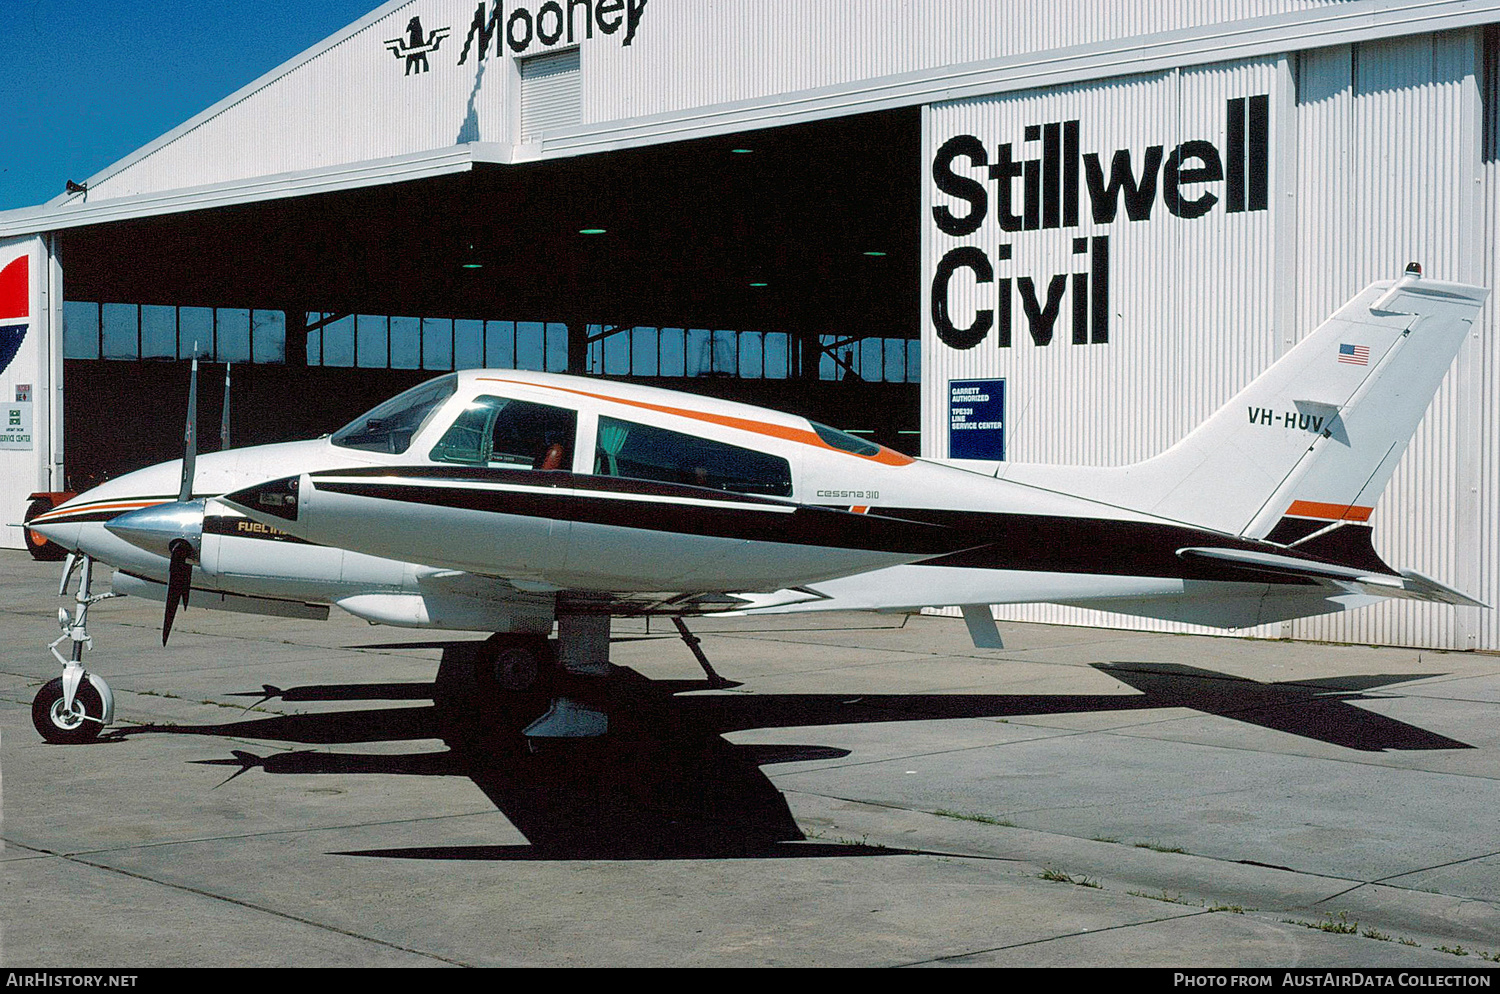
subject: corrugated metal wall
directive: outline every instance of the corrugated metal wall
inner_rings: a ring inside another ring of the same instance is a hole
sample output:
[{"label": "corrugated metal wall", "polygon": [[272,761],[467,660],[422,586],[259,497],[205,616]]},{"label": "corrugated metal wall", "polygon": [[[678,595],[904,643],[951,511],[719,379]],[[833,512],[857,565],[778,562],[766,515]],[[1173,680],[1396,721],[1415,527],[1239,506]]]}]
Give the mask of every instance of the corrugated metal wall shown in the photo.
[{"label": "corrugated metal wall", "polygon": [[[1481,358],[1478,420],[1480,435],[1477,481],[1479,494],[1478,589],[1486,602],[1500,609],[1500,525],[1500,306],[1493,296],[1484,313],[1487,319],[1481,330],[1478,352]],[[1483,84],[1481,91],[1483,107],[1481,162],[1484,196],[1484,284],[1500,292],[1500,25],[1484,30]],[[1477,645],[1490,649],[1500,644],[1500,610],[1477,611]]]},{"label": "corrugated metal wall", "polygon": [[[278,75],[246,90],[204,118],[122,168],[107,170],[108,179],[91,184],[91,197],[119,197],[339,165],[452,146],[462,141],[497,140],[500,136],[482,135],[476,122],[501,121],[508,65],[494,66],[471,57],[463,68],[456,65],[475,5],[467,0],[412,0],[355,29]],[[419,16],[425,40],[436,29],[449,28],[436,50],[426,55],[426,70],[397,57],[385,44],[391,40],[408,41],[412,16]]]},{"label": "corrugated metal wall", "polygon": [[1332,6],[1329,0],[1114,0],[1104,10],[1098,0],[856,0],[651,0],[632,48],[598,47],[587,52],[585,72],[585,120],[596,122],[740,100],[902,73]]},{"label": "corrugated metal wall", "polygon": [[581,109],[580,75],[580,54],[577,48],[530,58],[519,63],[520,89],[520,138],[523,142],[552,128],[571,126],[580,123]]},{"label": "corrugated metal wall", "polygon": [[[514,143],[519,111],[517,60],[578,44],[581,64],[581,122],[593,124],[769,96],[895,74],[1333,6],[1339,0],[1116,0],[1102,17],[1096,0],[657,0],[595,10],[599,0],[553,4],[566,18],[560,25],[543,0],[412,0],[387,6],[198,117],[193,123],[93,178],[90,196],[99,199],[179,189],[422,152],[474,141]],[[425,43],[442,31],[438,47],[412,63],[393,48],[409,42],[416,17]],[[490,36],[487,47],[473,30],[476,15]],[[634,34],[629,33],[629,10],[638,10]],[[614,26],[608,34],[598,25],[601,17]]]},{"label": "corrugated metal wall", "polygon": [[[1420,36],[1305,54],[1299,108],[1312,111],[1302,129],[1298,203],[1300,248],[1304,258],[1319,265],[1321,279],[1302,286],[1298,302],[1300,325],[1307,328],[1355,288],[1399,271],[1407,260],[1420,260],[1430,275],[1483,283],[1486,222],[1479,162],[1481,56],[1478,31]],[[1481,541],[1478,470],[1482,341],[1476,330],[1442,386],[1373,517],[1376,544],[1390,563],[1429,574],[1490,601],[1497,591],[1481,589],[1477,552]],[[1290,627],[1296,637],[1464,648],[1478,646],[1477,610],[1389,602],[1365,611],[1298,622]]]},{"label": "corrugated metal wall", "polygon": [[[965,326],[981,308],[1003,316],[999,293],[1011,293],[1009,347],[996,331],[969,350],[948,349],[931,333],[924,335],[924,455],[947,456],[946,384],[951,379],[1006,378],[1008,394],[1007,458],[1014,461],[1117,465],[1149,457],[1181,437],[1269,364],[1281,350],[1275,287],[1289,248],[1277,238],[1281,207],[1270,195],[1286,185],[1285,148],[1269,142],[1264,171],[1265,203],[1231,212],[1223,184],[1183,187],[1181,197],[1192,200],[1213,189],[1218,200],[1198,217],[1178,216],[1168,209],[1161,172],[1173,150],[1187,142],[1207,141],[1223,166],[1230,153],[1230,114],[1260,97],[1268,137],[1282,127],[1292,96],[1291,73],[1284,60],[1272,59],[1112,80],[1085,86],[1004,95],[930,107],[925,114],[929,162],[954,135],[973,135],[992,155],[1008,142],[1016,159],[1034,159],[1042,145],[1026,141],[1028,125],[1078,120],[1078,154],[1097,156],[1098,180],[1111,180],[1121,152],[1128,151],[1132,178],[1142,183],[1155,153],[1156,194],[1132,215],[1118,193],[1113,220],[1103,222],[1089,190],[1088,163],[1080,164],[1078,225],[1029,231],[1002,231],[996,185],[985,179],[990,194],[986,218],[973,234],[951,238],[929,220],[924,225],[925,271],[930,275],[947,252],[961,245],[981,246],[992,261],[995,281],[955,280],[947,290],[953,321]],[[1065,294],[1049,344],[1037,345],[1022,294],[1040,311],[1050,279],[1082,269],[1074,239],[1109,239],[1108,342],[1073,344],[1071,286]],[[1002,609],[1005,617],[1040,621],[1142,625],[1094,612],[1045,605]],[[924,219],[937,206],[967,212],[928,183]],[[922,307],[930,313],[931,276]]]},{"label": "corrugated metal wall", "polygon": [[[1473,30],[1326,49],[1272,60],[934,106],[924,116],[926,164],[953,135],[974,134],[992,153],[1002,141],[1021,149],[1025,124],[1082,117],[1084,150],[1132,149],[1137,163],[1145,146],[1205,138],[1230,160],[1226,101],[1259,93],[1269,96],[1267,205],[1265,210],[1230,213],[1221,202],[1196,220],[1162,215],[1069,231],[1001,232],[991,216],[973,235],[952,239],[931,218],[934,205],[961,213],[966,205],[928,181],[923,208],[925,271],[929,282],[945,253],[958,244],[1013,244],[1013,260],[995,263],[995,275],[1065,272],[1067,236],[1110,236],[1112,323],[1108,345],[1032,345],[1020,317],[1011,348],[997,348],[993,337],[968,351],[946,347],[928,318],[924,346],[924,452],[947,455],[947,381],[1005,376],[1010,399],[1009,458],[1015,461],[1116,464],[1147,457],[1173,443],[1369,281],[1395,276],[1413,258],[1432,276],[1495,285],[1496,166],[1493,149],[1481,166],[1483,31]],[[1496,492],[1499,383],[1493,301],[1441,389],[1375,515],[1376,546],[1394,566],[1422,571],[1490,602],[1500,603]],[[1278,626],[1254,634],[1451,648],[1500,648],[1493,612],[1390,601],[1377,608]],[[1106,614],[1045,606],[1003,611],[1006,617],[1180,630]],[[996,286],[955,280],[947,293],[956,323],[993,304]],[[1227,183],[1212,186],[1228,200]]]}]

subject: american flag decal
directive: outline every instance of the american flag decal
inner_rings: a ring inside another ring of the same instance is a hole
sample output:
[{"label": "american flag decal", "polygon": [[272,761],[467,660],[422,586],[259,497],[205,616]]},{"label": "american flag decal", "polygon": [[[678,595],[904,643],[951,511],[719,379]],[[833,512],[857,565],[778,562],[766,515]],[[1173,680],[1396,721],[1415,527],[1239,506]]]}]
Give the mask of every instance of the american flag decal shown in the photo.
[{"label": "american flag decal", "polygon": [[1359,365],[1367,365],[1369,358],[1369,347],[1361,345],[1339,344],[1338,362]]}]

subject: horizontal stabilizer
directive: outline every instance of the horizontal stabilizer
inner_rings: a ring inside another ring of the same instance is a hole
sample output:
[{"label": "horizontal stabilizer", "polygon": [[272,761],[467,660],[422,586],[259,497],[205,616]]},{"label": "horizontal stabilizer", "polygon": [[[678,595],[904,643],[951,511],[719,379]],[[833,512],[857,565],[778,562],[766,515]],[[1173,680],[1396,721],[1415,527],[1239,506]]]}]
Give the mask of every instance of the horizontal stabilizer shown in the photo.
[{"label": "horizontal stabilizer", "polygon": [[1190,548],[1177,549],[1177,557],[1187,560],[1204,559],[1226,562],[1247,569],[1284,576],[1296,576],[1311,579],[1326,579],[1374,582],[1378,584],[1399,585],[1399,578],[1392,575],[1380,575],[1350,567],[1249,550],[1226,548]]},{"label": "horizontal stabilizer", "polygon": [[1400,572],[1408,595],[1416,599],[1435,601],[1459,606],[1489,608],[1489,604],[1482,602],[1415,571],[1404,570]]},{"label": "horizontal stabilizer", "polygon": [[1483,603],[1414,571],[1403,571],[1399,574],[1377,573],[1352,567],[1250,550],[1223,548],[1190,547],[1177,550],[1177,555],[1186,560],[1210,560],[1228,563],[1240,568],[1286,577],[1298,577],[1315,581],[1332,581],[1375,595],[1446,603],[1461,606],[1488,607]]}]

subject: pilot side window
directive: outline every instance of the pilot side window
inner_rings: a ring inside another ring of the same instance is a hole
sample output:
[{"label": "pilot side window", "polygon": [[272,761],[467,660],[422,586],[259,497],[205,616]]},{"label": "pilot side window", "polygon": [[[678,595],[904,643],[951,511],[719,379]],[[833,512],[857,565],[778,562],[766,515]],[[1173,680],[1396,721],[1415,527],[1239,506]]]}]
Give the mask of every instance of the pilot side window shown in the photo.
[{"label": "pilot side window", "polygon": [[739,493],[789,496],[793,493],[789,462],[783,458],[682,433],[600,416],[594,473],[598,475],[626,477],[703,487]]},{"label": "pilot side window", "polygon": [[468,404],[430,453],[433,461],[492,467],[515,467],[539,470],[571,470],[576,433],[577,411],[524,401],[480,395]]},{"label": "pilot side window", "polygon": [[342,447],[394,454],[404,453],[430,417],[456,390],[456,376],[451,374],[414,387],[383,403],[343,427],[332,435],[331,442]]}]

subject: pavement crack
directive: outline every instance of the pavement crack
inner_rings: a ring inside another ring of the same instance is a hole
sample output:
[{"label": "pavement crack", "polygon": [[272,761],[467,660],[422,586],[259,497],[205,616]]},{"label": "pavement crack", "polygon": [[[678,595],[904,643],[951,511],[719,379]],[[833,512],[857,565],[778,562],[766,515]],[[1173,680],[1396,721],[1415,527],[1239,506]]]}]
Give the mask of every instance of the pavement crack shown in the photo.
[{"label": "pavement crack", "polygon": [[1100,927],[1096,929],[1078,931],[1002,945],[897,964],[898,967],[912,967],[957,961],[991,953],[1043,944],[1067,939],[1094,936],[1103,933],[1186,919],[1214,913],[1205,909],[1139,921]]},{"label": "pavement crack", "polygon": [[[1389,882],[1408,876],[1496,857],[1500,856],[1500,852],[1490,852],[1448,861],[1407,871],[1370,881],[1370,883],[1388,886],[1400,886]],[[1494,903],[1481,899],[1475,899],[1488,903]]]},{"label": "pavement crack", "polygon": [[60,859],[106,872],[221,902],[386,948],[455,966],[468,967],[474,965],[438,954],[391,942],[326,923],[213,892],[206,889],[179,884],[70,855],[54,854]]},{"label": "pavement crack", "polygon": [[15,845],[38,855],[68,859],[83,856],[99,856],[107,854],[176,846],[273,838],[278,836],[407,825],[416,825],[453,819],[496,815],[493,808],[480,810],[414,818],[310,827],[302,826],[258,832],[165,840],[154,842],[128,844],[97,849],[66,852],[49,851],[0,837],[7,846]]}]

